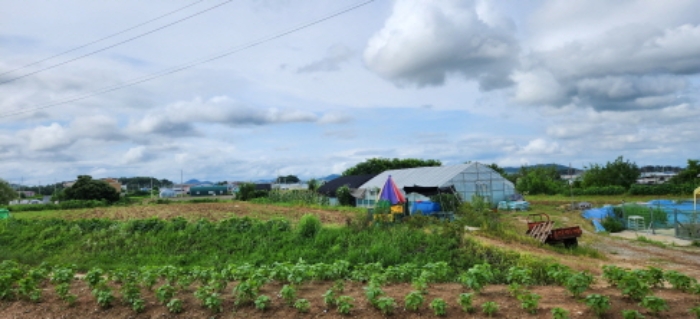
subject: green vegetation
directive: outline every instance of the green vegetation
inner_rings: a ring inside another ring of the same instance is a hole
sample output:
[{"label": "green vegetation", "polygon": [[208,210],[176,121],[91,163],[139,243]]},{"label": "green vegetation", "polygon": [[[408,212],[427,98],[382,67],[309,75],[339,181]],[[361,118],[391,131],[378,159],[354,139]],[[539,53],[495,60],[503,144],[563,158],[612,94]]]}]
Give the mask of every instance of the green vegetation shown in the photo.
[{"label": "green vegetation", "polygon": [[422,167],[440,166],[443,164],[438,160],[427,160],[407,158],[403,159],[393,158],[395,159],[377,158],[371,158],[345,170],[342,174],[344,176],[374,174],[378,174],[388,170]]},{"label": "green vegetation", "polygon": [[610,309],[611,305],[609,297],[598,294],[593,294],[586,296],[585,301],[586,305],[599,317],[600,317],[606,312]]},{"label": "green vegetation", "polygon": [[19,197],[19,196],[15,190],[10,186],[8,182],[2,179],[0,179],[0,206],[3,206],[8,204],[8,202],[13,200]]}]

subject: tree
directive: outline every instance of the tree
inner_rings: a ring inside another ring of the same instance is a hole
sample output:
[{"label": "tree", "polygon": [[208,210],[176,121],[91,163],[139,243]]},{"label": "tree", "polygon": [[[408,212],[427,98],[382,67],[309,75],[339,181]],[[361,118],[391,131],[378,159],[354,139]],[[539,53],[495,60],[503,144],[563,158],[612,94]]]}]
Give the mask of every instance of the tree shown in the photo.
[{"label": "tree", "polygon": [[640,175],[640,170],[636,164],[628,160],[624,160],[623,156],[619,156],[615,161],[606,163],[604,167],[597,164],[591,164],[583,175],[582,186],[585,187],[621,186],[628,190],[632,184],[634,184]]},{"label": "tree", "polygon": [[700,160],[696,160],[688,159],[687,162],[688,164],[686,168],[682,170],[675,176],[670,179],[668,183],[679,184],[686,184],[688,183],[698,185],[696,184],[700,184]]},{"label": "tree", "polygon": [[0,205],[6,205],[11,201],[17,198],[18,196],[17,192],[11,187],[9,183],[2,179],[0,179]]},{"label": "tree", "polygon": [[525,193],[533,195],[536,194],[548,194],[546,195],[556,194],[563,184],[555,166],[539,166],[529,167],[522,166],[518,175],[519,175],[516,184],[516,190],[521,193]]},{"label": "tree", "polygon": [[320,181],[316,179],[313,178],[307,182],[308,186],[308,189],[312,191],[316,191],[321,185]]},{"label": "tree", "polygon": [[285,176],[278,176],[276,183],[283,184],[291,184],[298,183],[301,181],[300,180],[297,176],[293,175],[289,175]]},{"label": "tree", "polygon": [[344,176],[374,174],[378,174],[388,170],[413,168],[418,167],[427,167],[440,166],[443,164],[438,160],[426,160],[409,158],[405,159],[400,159],[396,158],[392,159],[380,158],[371,158],[352,167],[345,170],[342,174]]},{"label": "tree", "polygon": [[111,186],[107,182],[99,180],[93,180],[91,176],[87,175],[79,175],[77,181],[71,187],[64,189],[64,198],[67,200],[105,200],[111,203],[119,200],[119,193]]}]

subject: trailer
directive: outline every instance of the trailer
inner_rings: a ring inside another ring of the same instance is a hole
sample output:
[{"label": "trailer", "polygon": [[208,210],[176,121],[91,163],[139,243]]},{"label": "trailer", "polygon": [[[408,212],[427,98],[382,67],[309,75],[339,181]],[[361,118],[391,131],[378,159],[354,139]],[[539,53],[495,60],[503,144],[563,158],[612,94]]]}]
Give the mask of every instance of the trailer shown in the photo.
[{"label": "trailer", "polygon": [[582,229],[578,226],[558,228],[554,228],[554,222],[550,220],[549,214],[540,213],[538,214],[530,214],[527,219],[528,227],[526,234],[534,238],[542,243],[553,245],[561,243],[568,248],[575,248],[578,244],[578,239],[582,234]]}]

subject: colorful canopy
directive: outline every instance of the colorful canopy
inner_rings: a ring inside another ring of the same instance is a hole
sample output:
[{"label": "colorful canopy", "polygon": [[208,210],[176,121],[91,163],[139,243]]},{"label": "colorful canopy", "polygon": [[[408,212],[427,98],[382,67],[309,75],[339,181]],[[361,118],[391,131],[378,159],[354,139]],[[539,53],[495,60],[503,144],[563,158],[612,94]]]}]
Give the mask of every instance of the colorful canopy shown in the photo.
[{"label": "colorful canopy", "polygon": [[389,176],[379,194],[378,201],[384,200],[389,202],[393,205],[406,202],[405,197],[396,185],[390,175]]}]

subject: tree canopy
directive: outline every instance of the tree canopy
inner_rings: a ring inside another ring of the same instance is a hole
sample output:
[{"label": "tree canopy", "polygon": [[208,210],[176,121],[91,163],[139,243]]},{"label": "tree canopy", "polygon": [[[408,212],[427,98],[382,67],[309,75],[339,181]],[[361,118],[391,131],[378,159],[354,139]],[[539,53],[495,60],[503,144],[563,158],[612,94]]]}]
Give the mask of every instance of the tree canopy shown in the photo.
[{"label": "tree canopy", "polygon": [[16,199],[18,196],[17,192],[12,188],[8,182],[2,179],[0,179],[0,205],[6,205],[12,200]]},{"label": "tree canopy", "polygon": [[291,184],[298,183],[301,181],[300,180],[297,176],[293,175],[288,175],[286,176],[278,176],[276,180],[276,183],[285,184]]},{"label": "tree canopy", "polygon": [[374,174],[378,174],[387,170],[402,169],[420,167],[429,167],[440,166],[442,165],[441,161],[432,159],[426,160],[410,158],[404,159],[400,159],[396,158],[392,159],[382,158],[371,158],[345,170],[342,174],[344,176]]},{"label": "tree canopy", "polygon": [[679,172],[678,174],[670,179],[669,182],[675,184],[684,184],[688,183],[695,184],[700,184],[700,160],[687,159],[688,164],[687,167]]},{"label": "tree canopy", "polygon": [[549,195],[556,194],[563,185],[559,174],[555,166],[543,166],[526,167],[522,166],[518,174],[516,185],[516,190],[521,193],[525,193],[533,195],[538,194],[545,194]]},{"label": "tree canopy", "polygon": [[63,198],[67,200],[105,200],[109,202],[115,202],[119,200],[119,193],[111,186],[107,182],[99,180],[93,180],[91,176],[87,175],[79,175],[77,181],[72,186],[65,189],[64,191]]},{"label": "tree canopy", "polygon": [[623,156],[619,156],[614,162],[608,162],[603,166],[596,164],[591,164],[583,175],[582,186],[585,187],[621,186],[628,190],[632,184],[634,184],[640,175],[640,171],[638,167],[635,163],[628,160],[624,160]]}]

